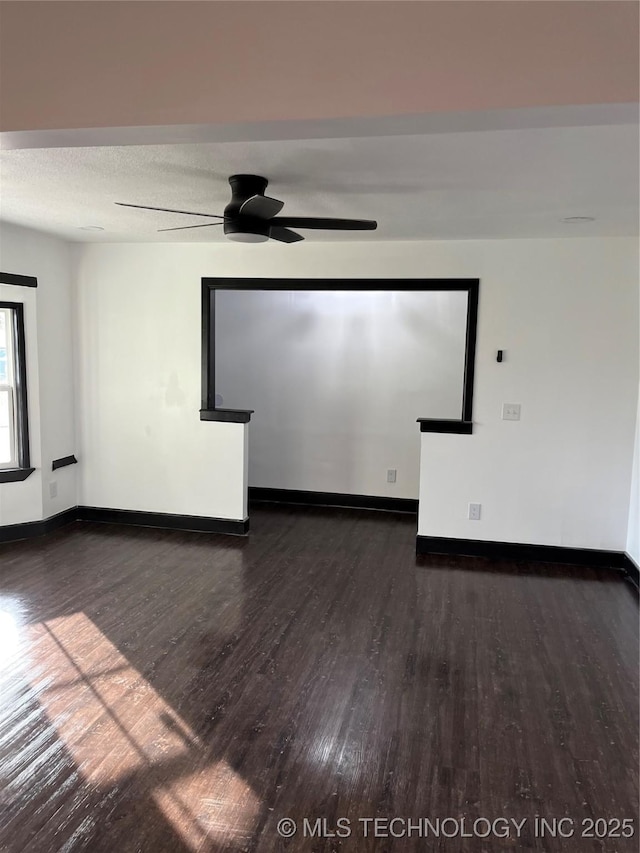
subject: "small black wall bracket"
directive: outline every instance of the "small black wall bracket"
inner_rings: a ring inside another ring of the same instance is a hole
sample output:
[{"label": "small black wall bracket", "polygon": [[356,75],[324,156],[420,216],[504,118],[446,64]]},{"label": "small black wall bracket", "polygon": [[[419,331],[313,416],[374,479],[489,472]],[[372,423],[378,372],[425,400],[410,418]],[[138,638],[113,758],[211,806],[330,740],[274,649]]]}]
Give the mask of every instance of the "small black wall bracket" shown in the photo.
[{"label": "small black wall bracket", "polygon": [[77,460],[78,461],[74,455],[71,455],[66,457],[55,460],[52,463],[52,472],[58,469],[70,465],[77,464]]},{"label": "small black wall bracket", "polygon": [[503,362],[503,350],[498,350],[497,352],[496,361],[499,363]]}]

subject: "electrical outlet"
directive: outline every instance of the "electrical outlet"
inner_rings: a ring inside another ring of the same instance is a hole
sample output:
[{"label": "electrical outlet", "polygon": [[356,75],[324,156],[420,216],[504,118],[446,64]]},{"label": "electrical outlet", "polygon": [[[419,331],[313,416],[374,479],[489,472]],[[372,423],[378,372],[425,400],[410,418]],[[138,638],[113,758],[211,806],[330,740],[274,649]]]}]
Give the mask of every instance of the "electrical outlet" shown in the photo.
[{"label": "electrical outlet", "polygon": [[481,503],[469,503],[468,508],[468,520],[480,520],[481,516]]},{"label": "electrical outlet", "polygon": [[397,469],[388,469],[387,472],[387,483],[396,483],[397,473]]},{"label": "electrical outlet", "polygon": [[521,404],[510,403],[504,403],[502,409],[502,420],[513,420],[515,421],[520,420],[521,408]]},{"label": "electrical outlet", "polygon": [[50,498],[54,498],[57,497],[57,481],[51,481],[49,484],[49,492]]}]

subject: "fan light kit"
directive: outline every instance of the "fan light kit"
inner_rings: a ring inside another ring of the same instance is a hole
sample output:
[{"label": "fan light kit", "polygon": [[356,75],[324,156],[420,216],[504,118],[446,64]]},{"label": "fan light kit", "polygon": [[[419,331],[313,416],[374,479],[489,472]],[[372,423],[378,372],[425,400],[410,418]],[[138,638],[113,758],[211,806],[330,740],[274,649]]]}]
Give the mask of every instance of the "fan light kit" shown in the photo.
[{"label": "fan light kit", "polygon": [[238,232],[227,233],[226,236],[231,240],[235,242],[246,243],[260,243],[269,241],[269,234],[261,234],[238,231]]},{"label": "fan light kit", "polygon": [[233,241],[247,243],[265,242],[270,239],[285,243],[292,243],[301,241],[305,238],[290,228],[338,230],[376,230],[377,222],[369,220],[305,217],[281,217],[277,215],[284,206],[284,202],[264,195],[268,182],[266,178],[254,175],[234,175],[229,178],[232,196],[222,215],[115,202],[121,206],[218,219],[222,221],[174,228],[163,228],[158,231],[169,231],[208,227],[222,225],[226,236]]}]

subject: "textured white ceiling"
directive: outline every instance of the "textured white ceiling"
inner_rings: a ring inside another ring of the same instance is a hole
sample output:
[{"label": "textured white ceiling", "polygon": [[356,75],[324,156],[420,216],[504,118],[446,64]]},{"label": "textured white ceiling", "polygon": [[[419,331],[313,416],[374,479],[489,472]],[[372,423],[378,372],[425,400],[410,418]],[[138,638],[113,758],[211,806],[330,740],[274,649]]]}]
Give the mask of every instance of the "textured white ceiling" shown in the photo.
[{"label": "textured white ceiling", "polygon": [[[377,233],[303,231],[308,240],[388,240],[630,235],[638,234],[638,127],[631,125],[572,127],[357,138],[14,150],[4,151],[0,159],[1,218],[75,241],[174,241],[189,242],[225,240],[220,226],[160,234],[156,229],[202,223],[200,218],[120,208],[115,201],[220,213],[229,199],[228,175],[239,172],[262,174],[271,181],[267,193],[285,201],[283,214],[375,218],[380,223]],[[559,221],[568,216],[596,216],[596,222],[573,227]],[[78,230],[86,225],[102,225],[104,233]]]}]

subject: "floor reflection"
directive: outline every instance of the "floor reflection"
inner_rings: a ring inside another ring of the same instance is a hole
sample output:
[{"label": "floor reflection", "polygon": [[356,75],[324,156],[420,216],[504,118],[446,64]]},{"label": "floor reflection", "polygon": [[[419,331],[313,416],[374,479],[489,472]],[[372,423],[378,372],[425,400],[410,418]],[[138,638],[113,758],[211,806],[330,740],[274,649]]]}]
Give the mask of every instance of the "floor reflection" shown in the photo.
[{"label": "floor reflection", "polygon": [[0,610],[0,668],[12,661],[20,646],[20,633],[17,620],[14,614],[8,610]]}]

